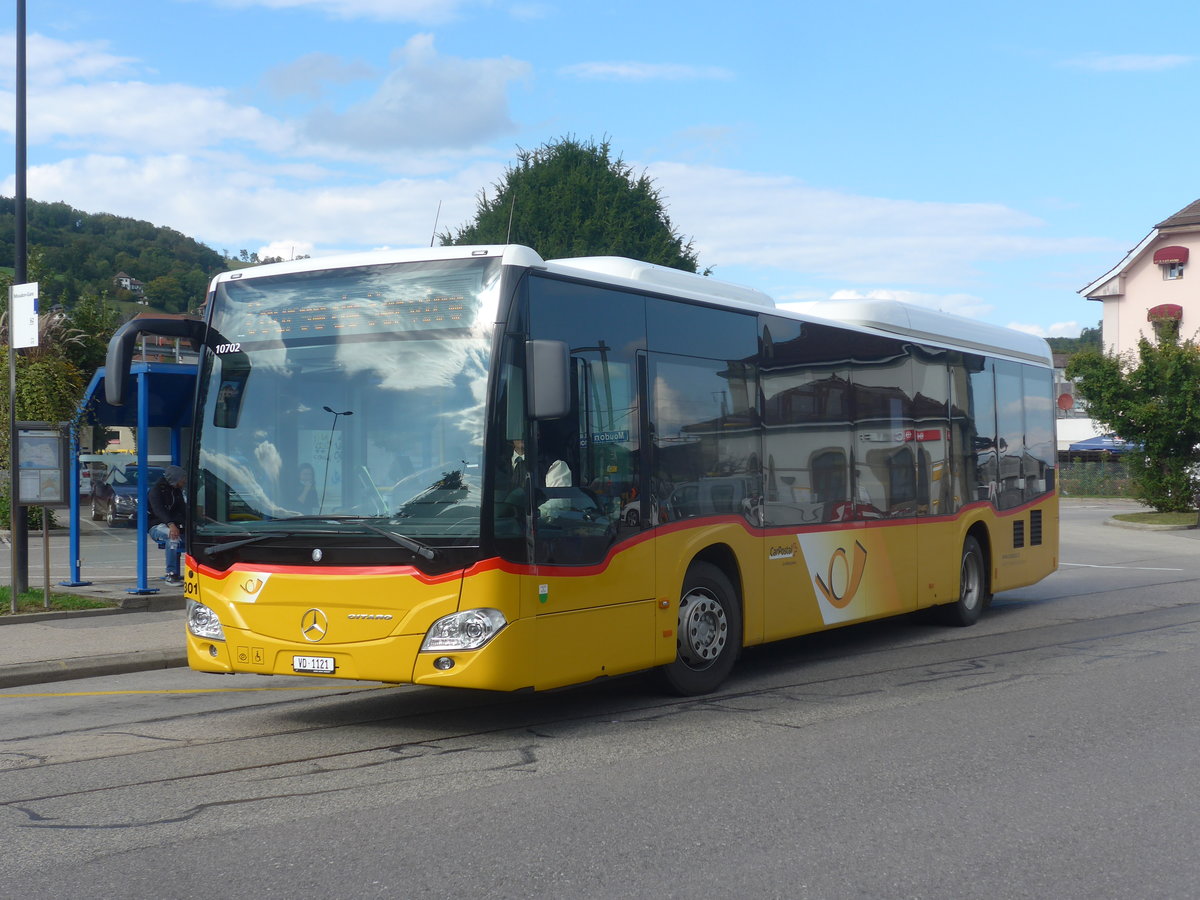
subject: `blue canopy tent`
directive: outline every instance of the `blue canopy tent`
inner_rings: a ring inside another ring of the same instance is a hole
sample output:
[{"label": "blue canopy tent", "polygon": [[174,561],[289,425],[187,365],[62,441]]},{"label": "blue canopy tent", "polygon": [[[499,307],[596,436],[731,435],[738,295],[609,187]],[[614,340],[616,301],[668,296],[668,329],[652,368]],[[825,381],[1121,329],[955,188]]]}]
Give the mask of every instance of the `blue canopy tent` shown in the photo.
[{"label": "blue canopy tent", "polygon": [[1068,446],[1068,453],[1098,453],[1104,451],[1119,455],[1137,449],[1140,445],[1126,441],[1114,434],[1110,433],[1093,437],[1085,440],[1072,443]]},{"label": "blue canopy tent", "polygon": [[[137,529],[141,536],[147,532],[147,493],[146,474],[148,461],[149,427],[170,428],[170,459],[177,466],[182,458],[182,430],[191,426],[197,366],[193,364],[150,362],[134,362],[131,368],[123,405],[111,406],[105,398],[105,367],[97,369],[87,388],[81,406],[86,412],[85,418],[100,425],[136,428],[138,479],[138,508]],[[72,580],[64,585],[88,584],[80,580],[79,513],[79,435],[72,429],[71,452],[70,545]],[[137,560],[138,585],[131,593],[155,593],[147,585],[147,550],[145,540],[139,540]]]}]

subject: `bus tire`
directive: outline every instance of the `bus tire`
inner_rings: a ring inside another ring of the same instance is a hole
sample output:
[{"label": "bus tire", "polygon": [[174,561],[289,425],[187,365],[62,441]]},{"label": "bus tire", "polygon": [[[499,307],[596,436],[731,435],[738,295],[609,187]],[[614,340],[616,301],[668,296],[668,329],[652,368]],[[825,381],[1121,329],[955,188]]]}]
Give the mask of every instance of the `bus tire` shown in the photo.
[{"label": "bus tire", "polygon": [[990,600],[987,581],[987,573],[982,550],[977,540],[969,535],[964,542],[960,570],[959,598],[953,603],[938,607],[940,618],[943,624],[961,627],[971,626],[978,621],[983,610]]},{"label": "bus tire", "polygon": [[724,573],[714,565],[703,562],[695,562],[689,567],[683,583],[679,605],[677,636],[677,657],[673,662],[661,668],[661,675],[668,689],[680,695],[697,695],[714,691],[728,676],[740,650],[742,639],[742,625],[740,608],[732,585]]}]

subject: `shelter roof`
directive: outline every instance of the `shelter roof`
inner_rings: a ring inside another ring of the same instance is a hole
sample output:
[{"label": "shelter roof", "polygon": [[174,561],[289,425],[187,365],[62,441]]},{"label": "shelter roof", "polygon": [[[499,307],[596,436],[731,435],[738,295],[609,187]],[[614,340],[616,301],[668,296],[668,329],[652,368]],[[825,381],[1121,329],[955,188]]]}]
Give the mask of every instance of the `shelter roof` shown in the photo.
[{"label": "shelter roof", "polygon": [[110,406],[105,399],[105,367],[98,368],[89,383],[82,402],[83,407],[91,411],[93,421],[104,426],[136,427],[138,423],[138,384],[142,375],[148,378],[148,427],[190,427],[192,417],[192,406],[197,368],[194,364],[135,362],[131,367],[131,376],[128,380],[122,406]]}]

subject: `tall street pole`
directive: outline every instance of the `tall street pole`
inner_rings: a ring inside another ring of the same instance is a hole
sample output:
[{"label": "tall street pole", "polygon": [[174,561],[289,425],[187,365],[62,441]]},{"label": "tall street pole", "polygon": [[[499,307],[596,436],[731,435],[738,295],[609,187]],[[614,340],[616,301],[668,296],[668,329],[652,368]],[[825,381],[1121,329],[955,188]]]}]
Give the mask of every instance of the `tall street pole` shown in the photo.
[{"label": "tall street pole", "polygon": [[[14,284],[24,284],[27,280],[27,229],[26,214],[27,198],[26,167],[26,0],[17,0],[16,47],[15,197]],[[16,409],[16,354],[13,335],[14,313],[10,297],[9,326],[10,450],[9,470],[10,475],[11,543],[11,600],[14,610],[18,595],[28,589],[28,541],[26,508],[18,504],[19,482],[16,458],[18,431]]]}]

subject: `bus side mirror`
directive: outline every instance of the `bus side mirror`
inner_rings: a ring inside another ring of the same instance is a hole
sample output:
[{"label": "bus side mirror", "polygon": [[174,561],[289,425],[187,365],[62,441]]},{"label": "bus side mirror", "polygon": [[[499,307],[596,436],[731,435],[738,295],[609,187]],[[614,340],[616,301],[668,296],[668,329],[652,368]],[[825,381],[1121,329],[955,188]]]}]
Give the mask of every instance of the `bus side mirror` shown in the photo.
[{"label": "bus side mirror", "polygon": [[165,336],[186,338],[192,342],[193,349],[198,349],[202,343],[205,326],[203,320],[187,318],[162,318],[143,317],[130,320],[112,336],[107,349],[105,369],[105,395],[107,403],[112,406],[124,405],[124,396],[135,345],[140,334],[144,332]]},{"label": "bus side mirror", "polygon": [[570,390],[569,347],[565,342],[544,340],[528,340],[526,344],[526,392],[530,415],[533,420],[561,418],[570,412],[571,405]]}]

